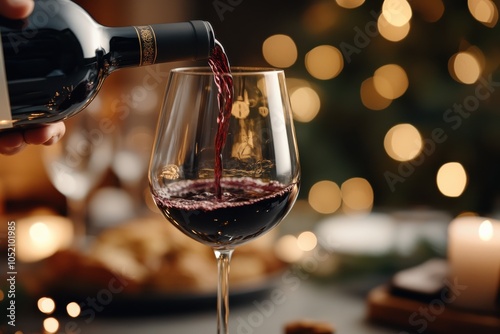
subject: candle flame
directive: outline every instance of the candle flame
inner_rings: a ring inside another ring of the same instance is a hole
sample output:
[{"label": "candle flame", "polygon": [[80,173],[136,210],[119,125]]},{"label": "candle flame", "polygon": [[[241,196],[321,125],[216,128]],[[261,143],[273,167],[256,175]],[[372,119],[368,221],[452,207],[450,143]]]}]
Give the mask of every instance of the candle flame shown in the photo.
[{"label": "candle flame", "polygon": [[493,227],[492,223],[488,220],[485,220],[480,224],[478,232],[479,232],[479,236],[482,241],[488,241],[492,239],[493,237]]}]

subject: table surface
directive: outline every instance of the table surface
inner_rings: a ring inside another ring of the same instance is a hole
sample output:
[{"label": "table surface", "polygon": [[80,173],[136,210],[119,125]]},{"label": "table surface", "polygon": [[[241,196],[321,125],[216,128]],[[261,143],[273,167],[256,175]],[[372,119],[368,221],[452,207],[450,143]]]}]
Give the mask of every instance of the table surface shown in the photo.
[{"label": "table surface", "polygon": [[[363,262],[364,272],[356,274],[320,280],[304,272],[288,272],[280,274],[265,293],[247,294],[243,302],[239,297],[239,303],[231,303],[231,310],[229,318],[229,331],[233,334],[282,334],[287,323],[303,319],[310,319],[329,323],[333,325],[337,334],[400,334],[409,332],[399,328],[392,328],[367,322],[367,296],[370,290],[387,282],[392,275],[378,267],[385,268],[388,260],[392,262],[392,258],[375,261]],[[54,315],[59,320],[60,328],[58,333],[71,334],[79,333],[86,334],[144,334],[181,333],[186,334],[205,333],[216,333],[216,314],[214,296],[210,297],[210,303],[206,304],[207,300],[200,303],[199,299],[183,300],[181,312],[172,312],[164,309],[165,302],[170,304],[165,307],[171,310],[179,305],[170,299],[165,300],[164,296],[159,295],[153,307],[149,300],[138,302],[134,300],[134,311],[141,308],[146,311],[139,314],[131,312],[128,304],[125,312],[110,316],[105,314],[106,310],[89,315],[89,307],[82,309],[82,315],[77,319],[60,318]],[[39,311],[36,315],[18,318],[19,329],[25,334],[40,334],[43,318]],[[109,308],[120,305],[118,296],[111,296]],[[436,236],[434,223],[429,235]],[[409,234],[414,232],[407,223],[406,229]],[[446,230],[438,226],[443,236]],[[234,295],[238,295],[237,291],[229,289]],[[395,270],[397,263],[389,267]],[[436,244],[441,245],[441,237]],[[0,334],[3,323],[0,321]],[[404,262],[405,267],[411,264]],[[417,224],[420,229],[423,224]],[[428,223],[424,228],[430,228]],[[108,295],[102,294],[102,299]],[[196,306],[204,303],[203,307]],[[195,307],[191,308],[191,301]]]},{"label": "table surface", "polygon": [[[283,328],[286,323],[300,319],[309,319],[328,322],[334,326],[337,334],[395,334],[403,331],[369,323],[366,319],[366,291],[376,281],[370,280],[371,284],[361,283],[319,283],[311,278],[290,276],[273,287],[265,294],[232,308],[230,314],[230,332],[240,334],[264,333],[268,334],[284,332]],[[143,334],[178,333],[216,333],[216,314],[214,309],[194,312],[146,317],[137,317],[131,316],[116,318],[102,318],[96,317],[95,320],[80,326],[81,333],[104,334],[115,334],[139,333]]]}]

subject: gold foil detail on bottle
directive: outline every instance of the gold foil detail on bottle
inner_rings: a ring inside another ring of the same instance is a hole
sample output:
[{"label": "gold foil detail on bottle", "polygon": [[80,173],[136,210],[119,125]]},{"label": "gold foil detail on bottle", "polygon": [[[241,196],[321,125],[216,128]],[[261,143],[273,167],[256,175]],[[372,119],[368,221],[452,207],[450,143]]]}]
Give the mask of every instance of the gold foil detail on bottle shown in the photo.
[{"label": "gold foil detail on bottle", "polygon": [[151,65],[155,63],[157,55],[157,50],[156,37],[153,28],[150,26],[136,26],[135,28],[137,32],[139,40],[140,46],[140,61],[139,66],[147,65]]}]

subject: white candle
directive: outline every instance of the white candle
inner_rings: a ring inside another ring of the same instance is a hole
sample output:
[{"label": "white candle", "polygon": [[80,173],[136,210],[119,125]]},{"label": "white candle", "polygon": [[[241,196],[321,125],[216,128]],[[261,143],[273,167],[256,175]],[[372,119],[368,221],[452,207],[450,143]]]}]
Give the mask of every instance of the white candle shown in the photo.
[{"label": "white candle", "polygon": [[497,297],[500,287],[500,222],[492,219],[481,217],[459,217],[450,223],[449,232],[448,257],[450,266],[449,281],[459,288],[449,290],[456,295],[450,296],[453,306],[481,311],[493,311],[499,308]]}]

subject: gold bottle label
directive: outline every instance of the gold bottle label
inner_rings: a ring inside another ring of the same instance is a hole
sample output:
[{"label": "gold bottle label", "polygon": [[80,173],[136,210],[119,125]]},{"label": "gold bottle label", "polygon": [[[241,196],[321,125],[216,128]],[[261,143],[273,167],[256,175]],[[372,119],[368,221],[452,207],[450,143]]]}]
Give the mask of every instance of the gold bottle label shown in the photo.
[{"label": "gold bottle label", "polygon": [[151,65],[155,63],[157,55],[157,48],[156,37],[153,28],[150,26],[135,26],[138,36],[140,47],[140,66]]}]

